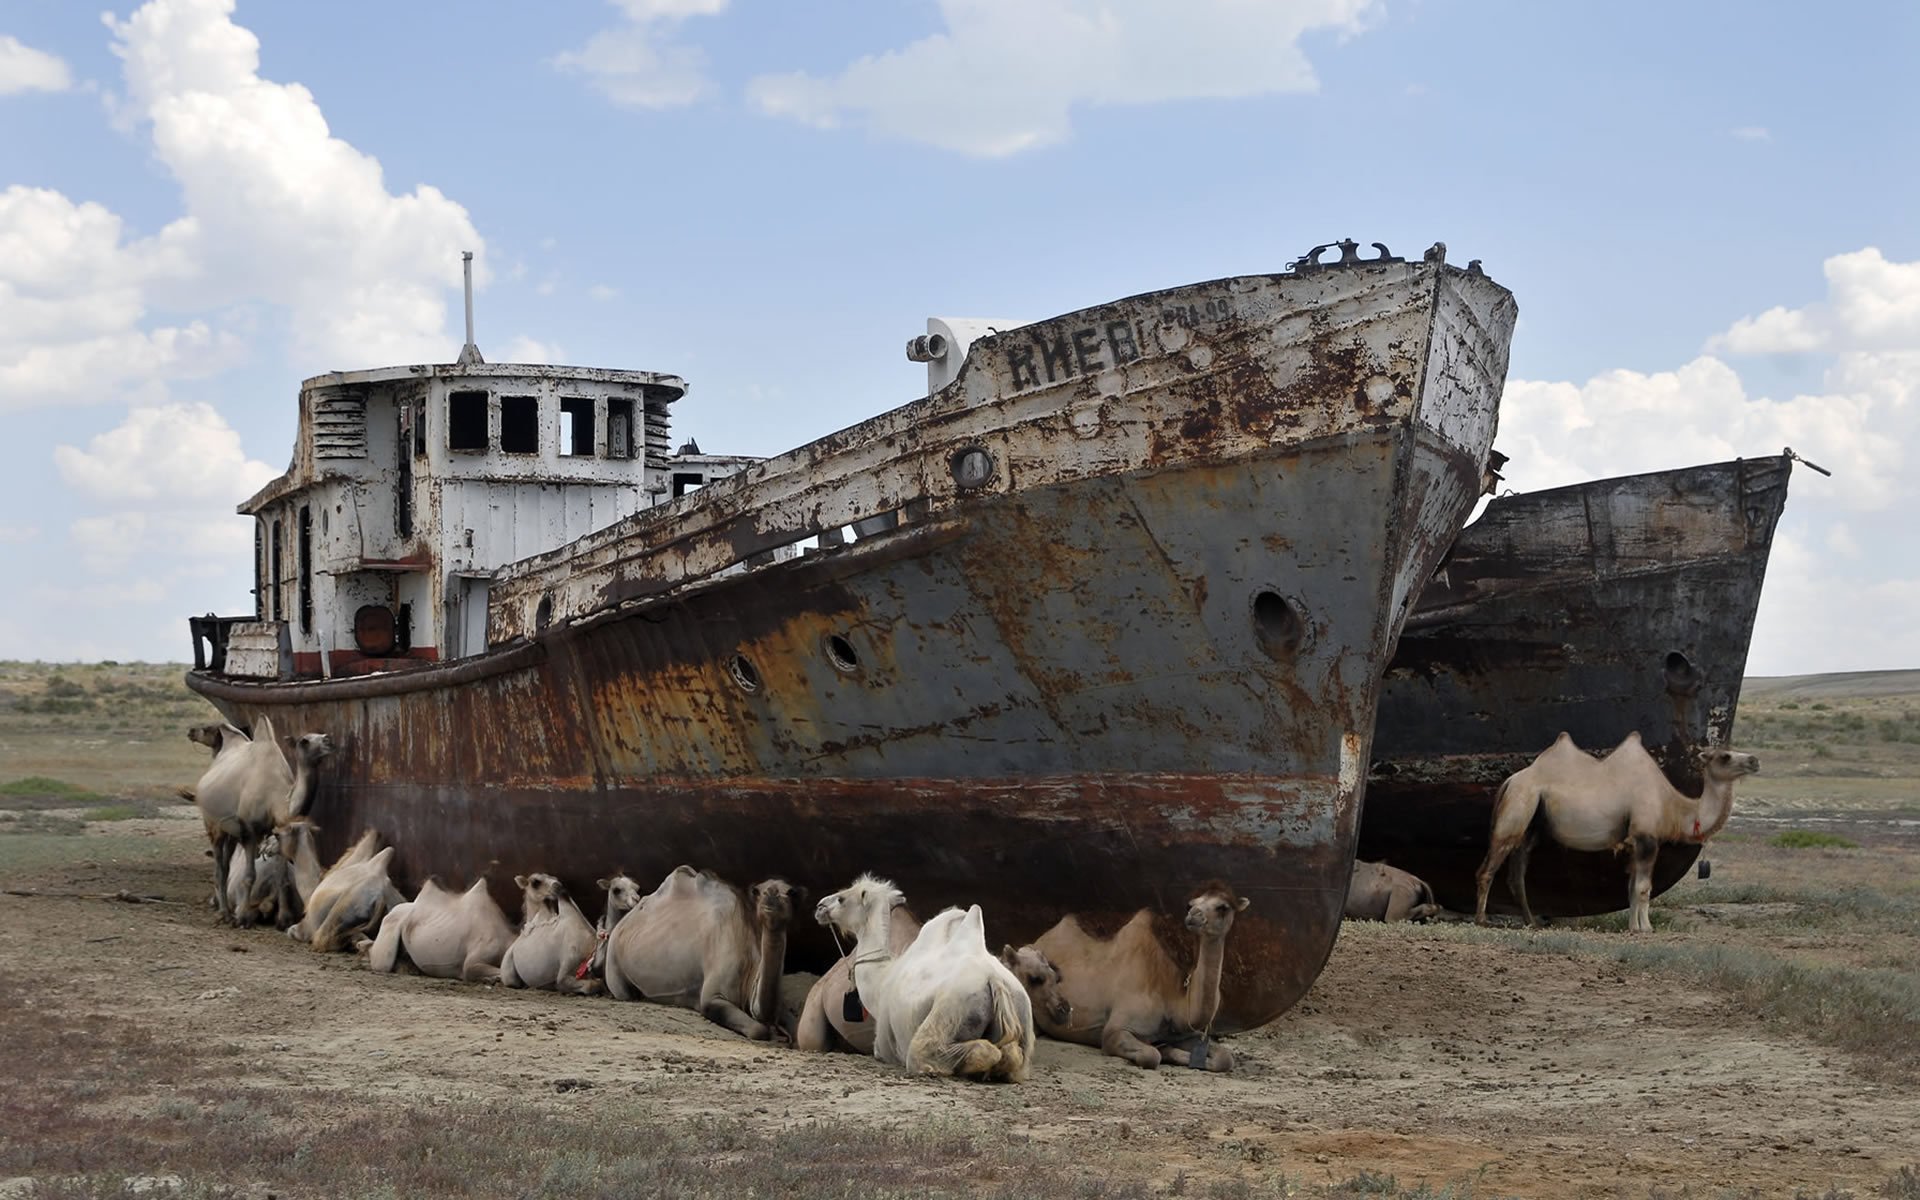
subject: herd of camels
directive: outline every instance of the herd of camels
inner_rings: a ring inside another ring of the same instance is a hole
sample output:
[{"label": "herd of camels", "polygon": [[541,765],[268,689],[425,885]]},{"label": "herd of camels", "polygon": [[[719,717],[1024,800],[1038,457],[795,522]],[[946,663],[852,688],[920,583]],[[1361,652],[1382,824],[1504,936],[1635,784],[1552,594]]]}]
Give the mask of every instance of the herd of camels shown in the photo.
[{"label": "herd of camels", "polygon": [[[514,878],[522,894],[522,921],[512,924],[481,881],[458,893],[431,879],[408,901],[389,878],[394,849],[369,829],[332,866],[322,868],[308,811],[317,764],[335,749],[324,732],[279,738],[264,716],[247,732],[227,723],[195,727],[187,736],[213,750],[213,761],[190,792],[212,845],[220,919],[242,926],[271,922],[316,952],[356,951],[378,972],[412,969],[431,976],[682,1005],[749,1039],[781,1038],[806,1051],[848,1050],[915,1072],[1013,1083],[1027,1077],[1037,1034],[1093,1046],[1148,1070],[1166,1063],[1219,1072],[1232,1070],[1233,1053],[1211,1037],[1227,935],[1249,901],[1224,882],[1204,884],[1189,899],[1184,923],[1196,939],[1194,968],[1184,976],[1154,931],[1154,914],[1144,908],[1111,937],[1097,937],[1068,915],[1030,945],[989,952],[980,906],[948,909],[921,924],[894,883],[868,874],[818,901],[813,916],[854,946],[811,986],[796,1017],[780,1001],[787,931],[807,892],[777,877],[743,889],[706,871],[678,866],[649,894],[625,874],[598,881],[607,898],[598,924],[590,922],[556,877],[541,872]],[[1573,849],[1630,851],[1631,931],[1651,930],[1646,913],[1654,856],[1661,841],[1705,841],[1730,816],[1733,782],[1759,768],[1754,756],[1717,748],[1702,753],[1705,792],[1697,800],[1674,790],[1635,733],[1598,759],[1564,735],[1496,791],[1488,853],[1479,870],[1476,920],[1484,923],[1491,879],[1505,860],[1511,889],[1531,926],[1524,881],[1528,853],[1542,833]],[[1425,920],[1441,911],[1424,881],[1391,865],[1356,862],[1345,912],[1350,919]]]}]

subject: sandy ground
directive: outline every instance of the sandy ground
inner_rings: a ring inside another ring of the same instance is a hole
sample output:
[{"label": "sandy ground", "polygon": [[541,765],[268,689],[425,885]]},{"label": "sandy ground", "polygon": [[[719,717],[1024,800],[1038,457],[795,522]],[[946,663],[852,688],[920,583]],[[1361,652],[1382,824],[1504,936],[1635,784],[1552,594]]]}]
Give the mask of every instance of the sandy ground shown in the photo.
[{"label": "sandy ground", "polygon": [[1708,1197],[1726,1188],[1778,1196],[1839,1185],[1867,1192],[1899,1167],[1920,1162],[1920,1085],[1867,1082],[1843,1054],[1766,1028],[1716,994],[1579,957],[1523,953],[1509,945],[1467,943],[1424,928],[1350,925],[1307,1000],[1268,1029],[1233,1040],[1241,1067],[1229,1078],[1173,1069],[1150,1074],[1081,1047],[1043,1041],[1033,1082],[1014,1088],[921,1082],[851,1055],[815,1056],[744,1042],[687,1011],[370,973],[352,956],[320,957],[272,930],[224,930],[204,905],[210,873],[190,810],[120,825],[114,835],[159,838],[151,862],[82,858],[3,882],[52,892],[157,894],[174,903],[133,905],[95,899],[0,896],[0,964],[49,980],[45,999],[189,1038],[236,1043],[239,1084],[317,1085],[413,1101],[536,1095],[553,1106],[589,1105],[608,1088],[669,1098],[674,1110],[761,1114],[772,1120],[840,1119],[859,1112],[887,1122],[980,1121],[1138,1168],[1158,1181],[1280,1171],[1306,1183],[1346,1181],[1362,1171],[1394,1175],[1403,1188],[1470,1181],[1474,1196],[1646,1196],[1656,1187]]}]

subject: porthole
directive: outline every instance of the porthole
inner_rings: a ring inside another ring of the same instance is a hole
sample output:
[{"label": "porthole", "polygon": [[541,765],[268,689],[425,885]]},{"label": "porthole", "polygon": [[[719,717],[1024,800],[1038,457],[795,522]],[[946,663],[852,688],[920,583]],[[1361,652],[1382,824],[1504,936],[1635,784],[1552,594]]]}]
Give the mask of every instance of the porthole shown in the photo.
[{"label": "porthole", "polygon": [[1670,694],[1677,696],[1690,696],[1697,693],[1703,680],[1701,673],[1684,653],[1673,651],[1666,656],[1664,666],[1666,689]]},{"label": "porthole", "polygon": [[1252,619],[1256,640],[1263,652],[1277,661],[1290,661],[1296,656],[1305,637],[1305,623],[1295,606],[1277,592],[1265,589],[1255,595],[1252,607]]},{"label": "porthole", "polygon": [[826,656],[834,667],[840,672],[850,674],[858,671],[860,666],[858,654],[849,640],[843,636],[835,634],[826,637],[823,643]]},{"label": "porthole", "polygon": [[756,693],[761,689],[762,679],[757,669],[749,659],[740,654],[735,654],[729,660],[727,666],[729,675],[736,686],[746,693]]},{"label": "porthole", "polygon": [[955,453],[950,460],[950,471],[957,485],[964,490],[971,490],[985,486],[993,481],[995,470],[993,456],[982,447],[968,447]]},{"label": "porthole", "polygon": [[543,595],[536,609],[534,623],[536,631],[545,630],[551,623],[553,612],[553,603],[550,595]]}]

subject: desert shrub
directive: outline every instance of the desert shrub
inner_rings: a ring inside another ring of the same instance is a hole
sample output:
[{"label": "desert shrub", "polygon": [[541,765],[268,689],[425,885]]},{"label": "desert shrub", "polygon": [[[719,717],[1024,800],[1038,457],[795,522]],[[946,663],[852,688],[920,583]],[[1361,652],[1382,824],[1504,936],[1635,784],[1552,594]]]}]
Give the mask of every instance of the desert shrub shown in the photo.
[{"label": "desert shrub", "polygon": [[1794,849],[1821,848],[1858,848],[1858,843],[1839,835],[1819,831],[1792,829],[1780,832],[1769,840],[1769,844],[1776,847]]}]

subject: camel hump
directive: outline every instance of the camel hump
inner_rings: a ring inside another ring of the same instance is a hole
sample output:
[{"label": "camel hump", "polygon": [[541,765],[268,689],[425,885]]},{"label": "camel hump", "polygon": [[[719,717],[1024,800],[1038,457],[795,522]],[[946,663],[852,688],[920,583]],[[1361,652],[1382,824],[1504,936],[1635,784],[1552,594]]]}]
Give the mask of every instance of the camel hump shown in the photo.
[{"label": "camel hump", "polygon": [[251,736],[252,740],[271,745],[275,743],[275,730],[270,716],[262,715],[253,724]]}]

